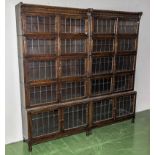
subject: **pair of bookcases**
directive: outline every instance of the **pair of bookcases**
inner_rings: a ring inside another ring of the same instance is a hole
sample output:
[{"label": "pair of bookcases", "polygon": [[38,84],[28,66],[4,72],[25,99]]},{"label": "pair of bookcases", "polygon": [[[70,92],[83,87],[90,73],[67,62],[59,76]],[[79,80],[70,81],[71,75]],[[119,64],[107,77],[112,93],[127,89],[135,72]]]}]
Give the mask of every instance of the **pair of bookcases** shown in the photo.
[{"label": "pair of bookcases", "polygon": [[32,145],[44,141],[85,131],[89,133],[92,128],[132,118],[133,122],[135,117],[136,93],[134,90],[134,83],[137,48],[139,25],[139,21],[142,13],[97,10],[89,9],[66,8],[25,4],[21,3],[16,6],[17,27],[17,31],[19,58],[21,97],[22,106],[23,128],[23,133],[24,139],[28,140],[29,150],[32,151]]}]

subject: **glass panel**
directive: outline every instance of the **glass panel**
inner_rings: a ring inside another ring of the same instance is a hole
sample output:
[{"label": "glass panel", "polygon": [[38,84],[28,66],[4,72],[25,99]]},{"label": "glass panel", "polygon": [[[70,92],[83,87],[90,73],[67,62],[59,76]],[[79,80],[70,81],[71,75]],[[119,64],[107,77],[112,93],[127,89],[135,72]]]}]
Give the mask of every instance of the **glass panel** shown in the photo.
[{"label": "glass panel", "polygon": [[55,30],[55,17],[53,16],[27,16],[26,19],[26,32],[54,32]]},{"label": "glass panel", "polygon": [[71,39],[64,39],[66,40],[61,40],[61,52],[62,54],[73,53],[81,53],[85,52],[85,40],[80,39],[78,40],[77,40],[73,39],[75,40]]},{"label": "glass panel", "polygon": [[93,45],[93,52],[110,52],[114,51],[114,48],[113,39],[104,39],[100,40],[94,40]]},{"label": "glass panel", "polygon": [[136,49],[136,39],[126,38],[128,39],[125,38],[123,39],[119,39],[119,43],[118,48],[119,51],[135,51]]},{"label": "glass panel", "polygon": [[41,112],[37,114],[33,114],[32,117],[32,137],[36,137],[41,136],[48,134],[50,134],[58,131],[59,130],[59,126],[58,122],[59,124],[58,117],[58,110],[53,111]]},{"label": "glass panel", "polygon": [[51,84],[53,85],[49,85],[35,86],[31,86],[30,91],[30,104],[32,105],[43,104],[50,103],[56,101],[56,84]]},{"label": "glass panel", "polygon": [[97,74],[108,73],[112,72],[112,57],[101,57],[99,58],[93,58],[92,61],[92,70],[93,74]]},{"label": "glass panel", "polygon": [[78,82],[64,82],[62,83],[61,92],[61,99],[64,100],[68,100],[80,97],[83,97],[84,95],[84,82],[82,81]]},{"label": "glass panel", "polygon": [[27,53],[30,54],[36,55],[39,54],[55,54],[55,40],[51,40],[39,39],[27,39]]},{"label": "glass panel", "polygon": [[93,103],[93,110],[94,108],[93,116],[93,120],[94,122],[110,119],[112,119],[113,115],[112,113],[113,111],[112,99],[106,99],[98,101],[97,101]]},{"label": "glass panel", "polygon": [[110,33],[114,33],[114,30],[115,20],[111,19],[107,19],[95,18],[94,21],[94,32],[97,33],[106,33],[104,34]]},{"label": "glass panel", "polygon": [[133,70],[134,68],[135,61],[135,57],[133,56],[116,56],[116,70],[119,71]]},{"label": "glass panel", "polygon": [[138,33],[138,22],[136,21],[131,21],[133,20],[128,21],[124,20],[120,20],[118,24],[119,24],[118,27],[118,32],[121,33]]},{"label": "glass panel", "polygon": [[127,96],[123,96],[117,97],[116,102],[116,116],[119,117],[128,115],[133,113],[133,104],[134,96],[133,95],[129,95]]},{"label": "glass panel", "polygon": [[100,94],[105,94],[109,92],[110,92],[111,84],[111,77],[106,77],[108,78],[94,79],[92,81],[92,93],[93,95]]},{"label": "glass panel", "polygon": [[68,107],[64,109],[64,129],[70,129],[79,127],[84,126],[86,126],[87,122],[86,117],[86,109],[87,105],[85,104],[80,104],[82,105],[71,106],[73,107]]},{"label": "glass panel", "polygon": [[115,91],[122,91],[129,90],[133,88],[133,75],[119,75],[115,77]]},{"label": "glass panel", "polygon": [[79,76],[84,75],[85,71],[85,66],[84,59],[77,59],[73,60],[63,60],[61,63],[62,72],[62,76],[66,77],[67,76]]},{"label": "glass panel", "polygon": [[54,60],[52,61],[33,61],[28,63],[29,79],[30,81],[37,80],[45,80],[54,79],[55,77],[55,62]]},{"label": "glass panel", "polygon": [[61,32],[66,33],[84,33],[85,31],[85,20],[84,19],[80,19],[68,18],[62,18],[61,21]]}]

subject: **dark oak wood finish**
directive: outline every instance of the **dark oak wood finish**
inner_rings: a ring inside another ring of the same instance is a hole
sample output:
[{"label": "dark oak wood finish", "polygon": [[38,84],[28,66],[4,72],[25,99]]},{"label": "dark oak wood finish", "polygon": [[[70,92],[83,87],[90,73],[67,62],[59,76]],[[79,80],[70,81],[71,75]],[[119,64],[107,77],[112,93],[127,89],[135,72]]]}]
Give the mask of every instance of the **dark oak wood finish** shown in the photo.
[{"label": "dark oak wood finish", "polygon": [[17,35],[18,44],[20,79],[22,108],[23,130],[23,137],[28,143],[29,151],[32,151],[32,145],[49,140],[58,138],[74,134],[85,131],[88,136],[93,128],[102,126],[125,120],[130,119],[134,122],[136,101],[136,93],[134,90],[134,84],[136,61],[138,42],[139,23],[142,12],[130,12],[87,9],[69,8],[49,6],[35,5],[19,3],[16,7]]}]

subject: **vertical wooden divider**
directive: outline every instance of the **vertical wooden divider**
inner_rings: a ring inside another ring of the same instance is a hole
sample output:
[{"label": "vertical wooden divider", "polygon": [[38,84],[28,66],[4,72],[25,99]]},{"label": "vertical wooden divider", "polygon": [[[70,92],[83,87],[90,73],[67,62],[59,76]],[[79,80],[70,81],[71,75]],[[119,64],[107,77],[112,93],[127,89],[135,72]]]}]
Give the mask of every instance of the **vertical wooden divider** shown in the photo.
[{"label": "vertical wooden divider", "polygon": [[32,116],[30,112],[29,112],[27,116],[28,124],[28,143],[29,151],[32,151],[32,142],[31,144],[32,138],[32,118],[31,120]]},{"label": "vertical wooden divider", "polygon": [[[114,49],[113,63],[113,76],[112,81],[113,79],[112,86],[112,93],[115,89],[115,82],[116,68],[116,58],[118,46],[118,17],[117,20],[115,22],[115,32],[114,30],[115,36],[114,47],[115,51]],[[113,105],[114,109],[113,107],[113,116],[115,121],[116,117],[116,98],[114,98],[114,99],[113,103],[114,101]]]},{"label": "vertical wooden divider", "polygon": [[137,93],[135,93],[133,101],[132,105],[133,103],[133,111],[134,117],[133,115],[132,122],[134,123],[135,116],[136,104]]},{"label": "vertical wooden divider", "polygon": [[[92,9],[88,9],[87,16],[88,14],[88,40],[87,57],[88,61],[87,66],[87,75],[88,83],[87,81],[88,87],[87,86],[88,97],[91,97],[91,92],[92,92],[91,88],[92,90],[91,83],[92,67],[92,46],[93,48],[92,43],[93,43],[92,40],[92,31],[93,33],[92,24],[92,14],[91,14],[93,10]],[[93,102],[91,101],[89,101],[88,106],[88,130],[90,130],[92,126],[93,120]]]},{"label": "vertical wooden divider", "polygon": [[[141,16],[142,14],[139,15],[139,20],[137,21],[138,23],[137,28],[138,26],[137,31],[136,44],[136,54],[135,54],[133,67],[134,73],[133,81],[133,85],[132,85],[134,89],[135,82],[135,78],[136,66],[137,54],[138,46],[138,42],[139,36],[138,38],[139,33],[139,29]],[[136,103],[136,98],[135,100],[135,105]],[[135,111],[134,109],[134,113],[135,115]],[[137,94],[136,95],[137,97]]]},{"label": "vertical wooden divider", "polygon": [[[57,15],[56,18],[56,53],[57,57],[56,62],[57,62],[56,64],[57,68],[56,66],[57,70],[56,68],[57,80],[57,94],[58,104],[60,104],[61,100],[61,79],[60,81],[61,75],[61,64],[60,60],[61,50],[61,40],[60,35],[61,31],[60,29],[61,23],[61,19],[60,15]],[[58,109],[58,115],[59,119],[60,131],[63,131],[63,128],[64,124],[63,126],[64,121],[63,108],[59,108],[61,109]]]}]

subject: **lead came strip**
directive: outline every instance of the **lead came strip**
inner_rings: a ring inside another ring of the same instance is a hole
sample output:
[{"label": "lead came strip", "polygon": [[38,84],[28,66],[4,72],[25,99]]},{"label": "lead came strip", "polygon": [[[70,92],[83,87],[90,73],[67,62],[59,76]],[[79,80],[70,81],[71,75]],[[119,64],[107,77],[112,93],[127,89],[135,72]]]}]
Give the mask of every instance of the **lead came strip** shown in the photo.
[{"label": "lead came strip", "polygon": [[[75,42],[75,53],[77,53],[76,46],[77,46],[76,43],[76,39]],[[75,21],[76,21],[76,20],[75,19]]]},{"label": "lead came strip", "polygon": [[76,25],[77,27],[76,22],[76,18],[75,21],[75,34],[76,32]]},{"label": "lead came strip", "polygon": [[127,89],[129,89],[129,84],[128,86],[129,80],[128,82],[129,78],[128,80],[127,76],[125,76],[124,85],[124,90]]},{"label": "lead came strip", "polygon": [[52,24],[51,19],[52,17],[50,15],[49,20],[49,32],[52,32]]},{"label": "lead came strip", "polygon": [[70,123],[69,120],[70,122],[69,115],[69,108],[67,108],[68,112],[68,128],[70,128]]},{"label": "lead came strip", "polygon": [[44,27],[44,32],[46,32],[45,27],[45,16],[43,17],[44,21],[43,19],[44,25],[43,24]]},{"label": "lead came strip", "polygon": [[43,40],[43,46],[44,50],[43,52],[45,55],[46,50],[45,52],[45,40]]},{"label": "lead came strip", "polygon": [[82,60],[79,60],[80,70],[79,71],[79,75],[82,75],[82,67],[84,67],[84,65],[82,65]]},{"label": "lead came strip", "polygon": [[125,26],[124,24],[125,32],[126,34],[127,30],[127,22],[125,20]]},{"label": "lead came strip", "polygon": [[120,106],[121,102],[120,99],[118,104],[119,106],[118,112],[119,110],[119,117],[121,115]]},{"label": "lead came strip", "polygon": [[84,124],[83,118],[84,116],[84,105],[82,105],[81,109],[82,107],[82,117],[81,124],[80,125]]},{"label": "lead came strip", "polygon": [[42,124],[43,132],[41,133],[45,133],[44,124],[44,118],[43,120],[44,116],[42,112]]},{"label": "lead came strip", "polygon": [[[99,115],[100,113],[99,117],[100,115],[100,121],[102,119],[102,115],[103,111],[102,111],[104,107],[103,106],[102,100],[100,104],[101,104]],[[104,113],[105,115],[105,111],[104,109]]]},{"label": "lead came strip", "polygon": [[123,104],[122,102],[123,108],[121,109],[122,111],[122,115],[125,115],[125,98],[123,98]]},{"label": "lead came strip", "polygon": [[35,88],[37,87],[32,87],[34,88],[34,103],[38,103],[36,101],[36,93],[35,92],[36,92]]},{"label": "lead came strip", "polygon": [[[106,38],[103,43],[103,45],[107,45],[108,49],[109,48],[109,44],[106,42]],[[103,46],[104,48],[104,51],[108,51],[105,49],[107,47],[105,46]],[[109,49],[108,50],[109,52]]]},{"label": "lead came strip", "polygon": [[32,31],[32,15],[31,17],[31,33]]},{"label": "lead came strip", "polygon": [[82,28],[81,19],[80,17],[80,34],[82,32]]},{"label": "lead came strip", "polygon": [[33,38],[32,40],[32,51],[34,55],[33,44]]},{"label": "lead came strip", "polygon": [[39,89],[40,97],[40,102],[42,102],[41,92],[42,86],[40,86],[40,91]]},{"label": "lead came strip", "polygon": [[130,114],[130,109],[129,111],[130,103],[130,97],[131,96],[125,98],[125,100],[124,105],[125,103],[124,107],[125,105],[125,112],[124,113],[125,115]]},{"label": "lead came strip", "polygon": [[47,98],[47,86],[45,86],[46,92],[46,103],[48,101]]},{"label": "lead came strip", "polygon": [[49,44],[51,45],[49,46],[50,54],[52,54],[52,48],[51,50],[52,46],[54,46],[53,51],[54,54],[55,52],[55,41],[54,39],[54,43],[53,45],[52,40],[51,39]]},{"label": "lead came strip", "polygon": [[79,115],[80,109],[79,111],[79,106],[77,106],[77,127],[79,123]]},{"label": "lead came strip", "polygon": [[55,122],[56,118],[56,114],[55,113],[51,116],[53,117],[53,122],[54,126],[53,124],[53,131],[56,126],[56,120]]},{"label": "lead came strip", "polygon": [[38,33],[39,31],[39,18],[38,20],[39,17],[37,15],[37,23]]},{"label": "lead came strip", "polygon": [[110,32],[114,32],[113,31],[111,27],[111,23],[112,21],[110,19],[110,30],[109,28]]},{"label": "lead came strip", "polygon": [[132,102],[132,96],[130,94],[130,97],[129,104],[130,102],[129,107],[129,111],[128,109],[129,113],[132,113],[131,109],[133,102],[132,104],[133,100]]},{"label": "lead came strip", "polygon": [[110,102],[110,98],[108,103],[108,101],[106,101],[106,109],[104,110],[108,111],[106,113],[106,117],[105,115],[106,119],[109,118],[110,118],[109,113],[109,108],[111,103]]},{"label": "lead came strip", "polygon": [[71,32],[71,17],[70,19],[70,34]]},{"label": "lead came strip", "polygon": [[83,46],[82,41],[83,40],[79,40],[80,42],[80,47],[79,45],[80,49],[79,47],[79,52],[82,52],[83,51],[82,46],[83,48],[82,44]]},{"label": "lead came strip", "polygon": [[73,98],[73,94],[72,92],[74,88],[75,87],[72,88],[73,83],[70,83],[70,95],[71,97],[69,98]]},{"label": "lead came strip", "polygon": [[49,110],[47,113],[48,121],[48,126],[47,124],[48,132],[49,133],[50,133],[49,128],[50,130],[50,125],[49,120],[50,122],[49,114]]},{"label": "lead came strip", "polygon": [[[47,77],[46,68],[47,70],[46,62],[44,62],[45,68],[44,78],[47,79],[47,78],[46,75]],[[50,64],[49,65],[50,67]]]},{"label": "lead came strip", "polygon": [[95,107],[94,105],[95,109],[96,110],[94,110],[96,115],[95,116],[95,122],[97,119],[97,105],[98,104],[94,103]]},{"label": "lead came strip", "polygon": [[[35,79],[34,68],[35,68],[35,62],[32,62],[32,79]],[[31,65],[31,64],[30,64]],[[31,66],[30,66],[31,67]]]},{"label": "lead came strip", "polygon": [[66,27],[66,18],[64,18],[65,22],[65,34],[67,32]]},{"label": "lead came strip", "polygon": [[82,85],[81,80],[79,84],[80,91],[79,96],[82,96]]},{"label": "lead came strip", "polygon": [[102,119],[102,118],[106,119],[107,118],[106,115],[106,108],[108,105],[107,101],[106,99],[104,103],[103,104],[103,100],[101,101],[102,105],[103,108],[100,109],[104,109],[104,114],[103,112],[104,116],[103,114],[104,117],[100,118]]},{"label": "lead came strip", "polygon": [[[102,59],[100,59],[100,65],[104,66],[104,70],[106,71],[106,67],[107,65],[108,67],[107,62],[109,62],[109,58],[105,57]],[[99,70],[100,72],[100,69]]]},{"label": "lead came strip", "polygon": [[107,20],[105,20],[106,26],[105,32],[108,33],[107,22]]},{"label": "lead came strip", "polygon": [[126,42],[124,38],[123,41],[123,50],[126,50]]},{"label": "lead came strip", "polygon": [[[52,69],[51,70],[53,70],[53,66],[51,60],[50,62],[50,66],[48,66]],[[52,78],[53,78],[53,74],[52,71],[50,71],[51,77]],[[54,71],[55,69],[55,64],[54,66]]]},{"label": "lead came strip", "polygon": [[75,105],[74,109],[75,107],[75,110],[74,110],[72,106],[72,122],[73,120],[72,125],[75,126],[74,115],[74,111],[75,111],[76,111],[76,107]]},{"label": "lead came strip", "polygon": [[39,77],[38,75],[39,79],[41,79],[40,74],[40,63],[39,61],[38,73]]},{"label": "lead came strip", "polygon": [[98,18],[97,20],[97,28],[96,26],[97,30],[97,33],[99,33],[98,21]]},{"label": "lead came strip", "polygon": [[130,50],[130,41],[131,40],[127,39],[127,50]]},{"label": "lead came strip", "polygon": [[109,104],[107,102],[108,110],[108,115],[107,115],[109,119],[110,117],[110,106],[111,102],[110,104],[111,101],[110,99]]},{"label": "lead came strip", "polygon": [[39,135],[38,128],[39,130],[39,124],[38,126],[39,123],[37,118],[36,120],[37,124],[36,122],[37,126],[37,135]]},{"label": "lead came strip", "polygon": [[[41,53],[40,50],[40,43],[38,38],[37,40],[38,44],[37,48],[38,46],[38,53],[40,54]],[[37,54],[37,51],[36,52]],[[35,53],[34,52],[34,54],[35,54]]]},{"label": "lead came strip", "polygon": [[104,25],[105,27],[104,22],[101,18],[99,21],[100,25],[99,23],[99,33],[103,33],[105,28]]},{"label": "lead came strip", "polygon": [[72,53],[73,52],[71,46],[72,46],[71,43],[72,45],[71,38],[69,43],[70,47],[70,53]]},{"label": "lead came strip", "polygon": [[[63,45],[65,43],[64,47],[65,45],[65,55],[67,53],[66,50],[66,38],[63,42]],[[61,47],[61,49],[62,49],[62,48]]]}]

